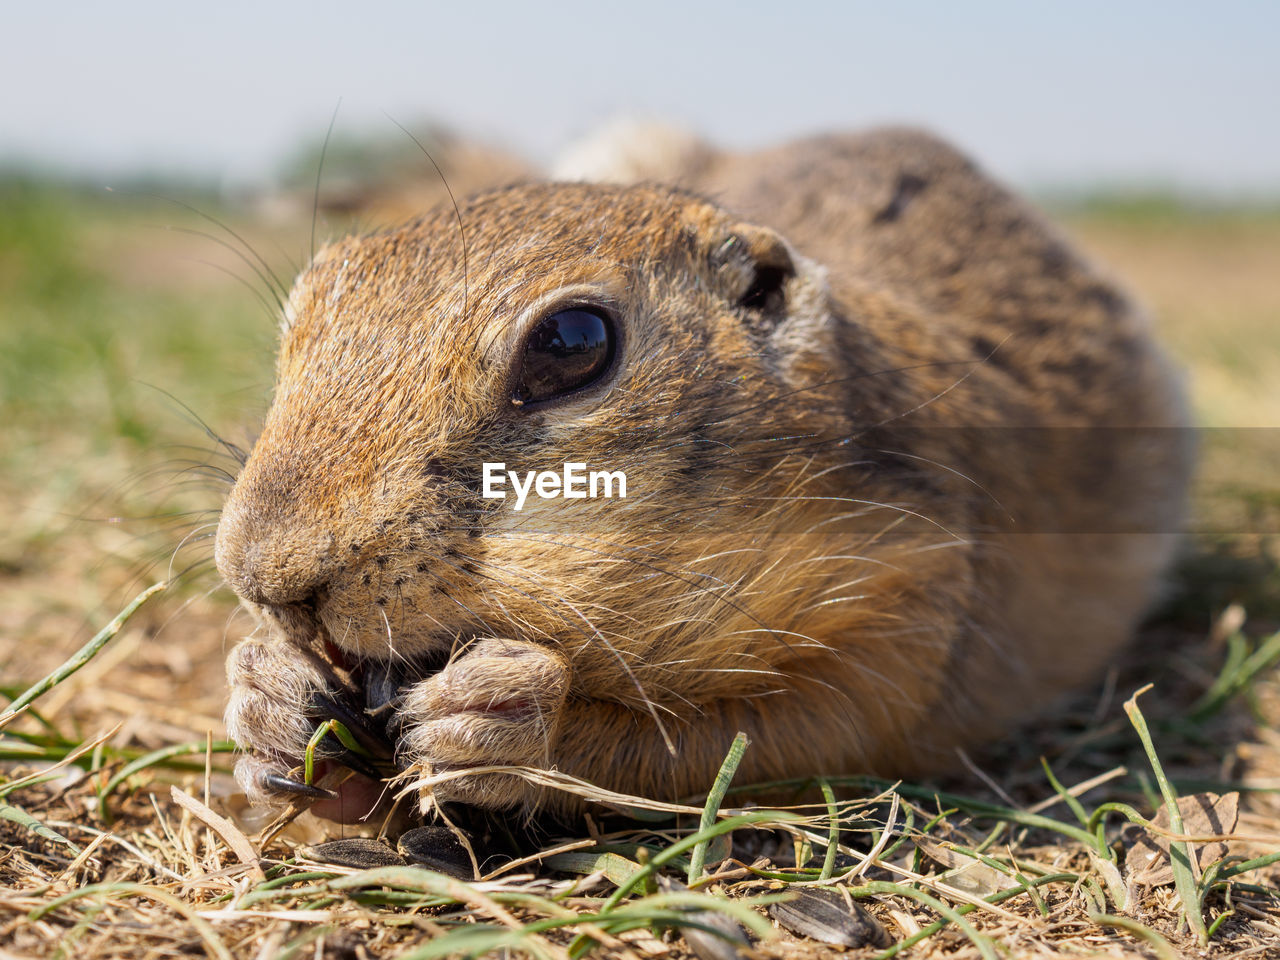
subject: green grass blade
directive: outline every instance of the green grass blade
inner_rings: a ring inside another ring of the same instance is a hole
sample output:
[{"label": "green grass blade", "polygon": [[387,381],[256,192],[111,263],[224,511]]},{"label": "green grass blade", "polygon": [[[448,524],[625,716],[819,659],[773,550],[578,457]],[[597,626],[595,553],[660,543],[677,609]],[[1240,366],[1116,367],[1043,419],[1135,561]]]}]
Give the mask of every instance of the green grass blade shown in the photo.
[{"label": "green grass blade", "polygon": [[1256,650],[1250,652],[1247,639],[1237,631],[1228,637],[1228,653],[1222,669],[1208,690],[1190,707],[1189,718],[1193,723],[1198,723],[1217,713],[1231,699],[1247,689],[1256,676],[1280,660],[1280,631],[1261,642]]},{"label": "green grass blade", "polygon": [[[1207,944],[1208,937],[1202,914],[1200,894],[1192,868],[1194,857],[1190,842],[1169,840],[1169,853],[1176,891],[1182,904],[1189,927],[1201,945]],[[1138,691],[1124,704],[1124,708],[1142,743],[1169,814],[1170,830],[1176,834],[1184,834],[1182,818],[1177,803],[1177,795],[1167,778],[1160,763],[1144,717],[1137,705],[1137,698],[1152,685],[1148,685]]]},{"label": "green grass blade", "polygon": [[[773,930],[770,922],[752,909],[753,905],[763,904],[788,899],[789,895],[783,893],[733,900],[692,891],[673,891],[652,895],[635,901],[598,916],[584,918],[605,926],[611,920],[645,916],[654,912],[681,911],[686,912],[714,911],[730,917],[749,929],[756,937],[767,937]],[[676,926],[682,925],[680,913],[675,913]]]},{"label": "green grass blade", "polygon": [[[981,934],[963,919],[963,913],[959,909],[951,907],[934,897],[910,886],[880,881],[873,881],[856,888],[849,889],[849,893],[854,896],[862,896],[884,894],[912,899],[930,908],[960,929],[971,942],[985,960],[1000,960],[989,938]],[[880,956],[891,956],[887,953]]]},{"label": "green grass blade", "polygon": [[604,872],[605,877],[618,887],[631,880],[642,869],[641,865],[618,854],[609,852],[599,853],[588,851],[572,851],[547,857],[542,861],[550,870],[587,875],[600,871]]},{"label": "green grass blade", "polygon": [[109,641],[115,637],[134,613],[148,600],[168,587],[168,582],[160,582],[144,590],[95,636],[70,658],[50,674],[29,688],[11,702],[0,716],[0,724],[65,680],[87,664]]},{"label": "green grass blade", "polygon": [[1225,867],[1218,872],[1216,879],[1221,881],[1280,862],[1280,851]]},{"label": "green grass blade", "polygon": [[1077,818],[1081,824],[1087,827],[1089,822],[1089,817],[1080,801],[1066,790],[1053,772],[1046,758],[1040,757],[1041,765],[1052,788]]},{"label": "green grass blade", "polygon": [[42,823],[20,807],[7,803],[0,803],[0,818],[19,824],[41,837],[52,842],[64,845],[76,855],[81,852],[78,846]]},{"label": "green grass blade", "polygon": [[830,880],[834,872],[840,837],[840,829],[839,814],[835,799],[834,793],[829,783],[825,779],[819,782],[828,809],[829,823],[828,843],[819,877],[823,881]]},{"label": "green grass blade", "polygon": [[[724,797],[742,759],[749,742],[745,732],[739,732],[735,737],[717,775],[706,800],[699,825],[699,832],[703,833],[714,824]],[[703,875],[710,836],[698,843],[693,848],[687,877],[690,885],[694,884]]]},{"label": "green grass blade", "polygon": [[1202,722],[1218,712],[1235,694],[1239,689],[1240,672],[1249,654],[1249,646],[1247,638],[1240,631],[1232,631],[1226,638],[1227,654],[1222,667],[1210,686],[1190,708],[1189,719],[1194,723]]},{"label": "green grass blade", "polygon": [[1145,941],[1161,960],[1178,960],[1178,956],[1168,941],[1157,932],[1133,919],[1106,914],[1091,914],[1090,919],[1101,926],[1113,926],[1124,930]]},{"label": "green grass blade", "polygon": [[676,842],[655,856],[638,872],[614,892],[607,904],[606,909],[615,906],[652,873],[681,854],[714,837],[747,826],[762,823],[776,823],[799,819],[794,815],[779,811],[761,811],[727,818]]},{"label": "green grass blade", "polygon": [[99,794],[99,812],[105,817],[107,799],[116,788],[131,776],[147,768],[176,757],[205,753],[210,750],[214,753],[228,753],[236,751],[236,745],[230,741],[214,741],[211,746],[207,741],[193,741],[183,744],[173,745],[152,751],[128,763],[110,778]]}]

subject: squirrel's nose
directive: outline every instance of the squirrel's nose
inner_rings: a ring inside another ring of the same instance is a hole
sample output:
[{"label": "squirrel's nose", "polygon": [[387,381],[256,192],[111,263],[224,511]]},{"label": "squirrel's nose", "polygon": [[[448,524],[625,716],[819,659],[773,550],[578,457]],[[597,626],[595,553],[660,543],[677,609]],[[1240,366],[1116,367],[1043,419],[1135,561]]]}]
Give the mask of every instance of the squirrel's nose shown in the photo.
[{"label": "squirrel's nose", "polygon": [[324,587],[332,572],[332,538],[310,529],[304,524],[284,518],[268,518],[255,511],[251,513],[240,509],[233,498],[225,507],[218,526],[215,549],[215,561],[220,574],[239,597],[254,603],[284,606],[303,603],[316,595]]},{"label": "squirrel's nose", "polygon": [[323,575],[310,560],[277,543],[256,541],[249,544],[237,555],[228,558],[228,552],[220,549],[216,551],[217,566],[222,575],[238,596],[253,603],[281,606],[301,603],[316,595],[323,585]]}]

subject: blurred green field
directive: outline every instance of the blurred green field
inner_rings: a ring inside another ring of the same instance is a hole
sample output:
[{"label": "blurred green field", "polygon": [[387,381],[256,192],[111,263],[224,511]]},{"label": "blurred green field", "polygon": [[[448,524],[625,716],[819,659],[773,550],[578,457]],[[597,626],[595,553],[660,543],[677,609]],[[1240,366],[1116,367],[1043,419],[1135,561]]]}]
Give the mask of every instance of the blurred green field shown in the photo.
[{"label": "blurred green field", "polygon": [[94,198],[43,184],[18,181],[0,186],[0,420],[7,438],[0,448],[0,489],[5,507],[0,563],[15,564],[15,554],[43,536],[59,517],[73,516],[130,480],[135,470],[154,462],[156,452],[172,444],[202,443],[200,435],[186,420],[177,400],[212,420],[226,423],[262,404],[269,368],[270,324],[240,285],[213,267],[193,267],[183,251],[191,237],[174,233],[159,214],[176,219],[174,212],[108,195]]},{"label": "blurred green field", "polygon": [[[19,180],[0,186],[0,291],[0,415],[26,439],[78,438],[89,455],[108,453],[122,442],[148,447],[175,434],[163,396],[148,387],[169,391],[190,407],[218,416],[236,412],[232,395],[267,375],[269,355],[255,355],[253,348],[271,349],[271,323],[237,279],[224,273],[229,268],[215,228],[175,205],[108,194],[94,196]],[[17,479],[51,464],[36,446],[6,443],[1,462],[5,479]],[[206,229],[210,237],[192,237],[187,229]],[[198,197],[187,201],[217,211]]]}]

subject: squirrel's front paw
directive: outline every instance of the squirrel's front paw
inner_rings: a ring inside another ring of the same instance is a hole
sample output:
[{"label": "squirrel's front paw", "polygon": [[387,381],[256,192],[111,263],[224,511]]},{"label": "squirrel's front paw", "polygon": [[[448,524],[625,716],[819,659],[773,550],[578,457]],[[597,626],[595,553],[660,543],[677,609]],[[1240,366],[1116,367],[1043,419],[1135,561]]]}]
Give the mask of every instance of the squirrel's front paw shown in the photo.
[{"label": "squirrel's front paw", "polygon": [[253,804],[279,805],[297,801],[313,803],[313,812],[332,819],[347,820],[362,816],[376,803],[380,790],[369,786],[379,774],[370,766],[365,777],[343,785],[338,792],[328,789],[349,777],[348,768],[359,771],[367,765],[363,756],[352,753],[333,737],[325,737],[314,751],[316,784],[303,783],[298,772],[318,724],[327,719],[340,719],[358,735],[365,734],[366,721],[348,705],[349,696],[339,690],[321,660],[291,645],[270,639],[248,638],[235,647],[228,658],[227,669],[230,696],[225,718],[228,734],[245,753],[237,762],[234,775]]},{"label": "squirrel's front paw", "polygon": [[[552,752],[569,686],[569,666],[559,651],[521,641],[486,639],[474,642],[440,672],[406,690],[402,705],[398,758],[421,778],[477,767],[513,765],[548,767],[552,762]],[[518,776],[498,774],[466,774],[421,788],[420,797],[424,813],[434,802],[458,801],[492,809],[535,805],[539,789]]]},{"label": "squirrel's front paw", "polygon": [[317,725],[311,710],[316,697],[325,693],[330,685],[317,665],[290,646],[270,640],[248,638],[233,648],[226,664],[230,695],[225,720],[229,736],[246,754],[236,764],[236,778],[254,804],[276,804],[292,799],[290,787],[290,770],[301,760]]}]

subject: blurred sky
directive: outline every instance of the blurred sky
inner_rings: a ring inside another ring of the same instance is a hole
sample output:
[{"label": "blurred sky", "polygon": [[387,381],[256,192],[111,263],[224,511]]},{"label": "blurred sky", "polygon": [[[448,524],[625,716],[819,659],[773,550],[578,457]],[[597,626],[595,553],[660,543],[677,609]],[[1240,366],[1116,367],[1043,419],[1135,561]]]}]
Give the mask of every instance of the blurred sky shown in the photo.
[{"label": "blurred sky", "polygon": [[321,138],[340,97],[339,129],[349,133],[394,130],[387,114],[409,125],[429,117],[545,161],[567,140],[620,113],[671,119],[735,147],[764,144],[798,133],[896,120],[924,124],[951,136],[1001,175],[1026,185],[1151,184],[1205,192],[1280,194],[1280,3],[1265,0],[1012,2],[698,2],[691,0],[544,2],[273,2],[141,0],[36,3],[2,0],[4,41],[0,69],[0,161],[20,158],[109,180],[128,171],[195,172],[231,183],[270,181],[299,141]]}]

